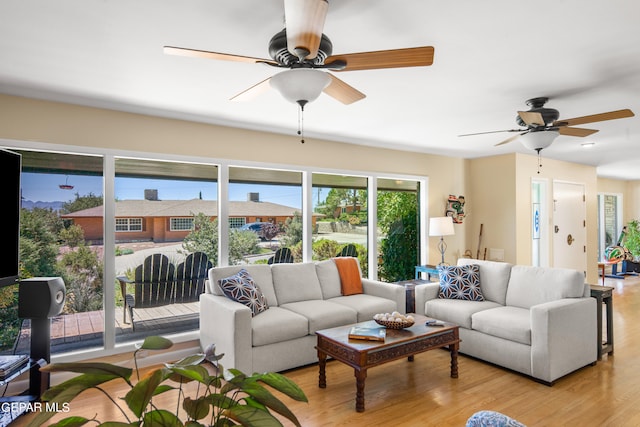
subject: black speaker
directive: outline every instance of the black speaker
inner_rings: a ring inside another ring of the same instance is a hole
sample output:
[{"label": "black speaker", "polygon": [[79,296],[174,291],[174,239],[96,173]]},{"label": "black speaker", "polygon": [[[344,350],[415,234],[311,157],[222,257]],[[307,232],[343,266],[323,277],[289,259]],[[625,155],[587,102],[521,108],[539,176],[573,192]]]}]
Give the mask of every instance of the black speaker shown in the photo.
[{"label": "black speaker", "polygon": [[50,318],[59,315],[62,311],[64,307],[66,292],[65,284],[61,277],[40,277],[21,280],[19,284],[18,316],[21,318]]}]

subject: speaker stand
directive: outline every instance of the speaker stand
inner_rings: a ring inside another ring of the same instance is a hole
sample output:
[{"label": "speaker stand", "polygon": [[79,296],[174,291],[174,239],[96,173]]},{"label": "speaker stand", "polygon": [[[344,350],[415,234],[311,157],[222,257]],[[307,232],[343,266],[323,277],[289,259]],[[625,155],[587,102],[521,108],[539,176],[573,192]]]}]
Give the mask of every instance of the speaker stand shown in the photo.
[{"label": "speaker stand", "polygon": [[48,364],[50,363],[50,344],[51,340],[50,336],[51,318],[30,318],[31,330],[30,357],[34,366],[30,373],[29,384],[29,394],[39,399],[44,391],[48,390],[50,383],[50,378],[49,373],[40,371],[40,366],[37,362],[42,359]]}]

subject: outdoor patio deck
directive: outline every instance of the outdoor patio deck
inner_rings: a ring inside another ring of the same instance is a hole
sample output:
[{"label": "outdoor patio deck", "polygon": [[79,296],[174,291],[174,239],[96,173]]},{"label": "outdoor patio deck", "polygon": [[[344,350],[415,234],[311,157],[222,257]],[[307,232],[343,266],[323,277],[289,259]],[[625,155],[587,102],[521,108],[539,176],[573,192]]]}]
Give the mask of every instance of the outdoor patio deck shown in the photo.
[{"label": "outdoor patio deck", "polygon": [[[139,309],[134,309],[136,332],[132,330],[131,324],[123,323],[122,308],[117,306],[115,313],[116,331],[116,342],[122,342],[140,339],[152,334],[164,334],[197,329],[199,325],[199,301],[181,304],[177,303],[158,307]],[[102,346],[104,329],[104,311],[93,311],[63,315],[52,318],[51,323],[51,354],[66,352],[81,348],[86,348]],[[16,348],[17,353],[29,352],[30,346],[30,319],[24,319]]]}]

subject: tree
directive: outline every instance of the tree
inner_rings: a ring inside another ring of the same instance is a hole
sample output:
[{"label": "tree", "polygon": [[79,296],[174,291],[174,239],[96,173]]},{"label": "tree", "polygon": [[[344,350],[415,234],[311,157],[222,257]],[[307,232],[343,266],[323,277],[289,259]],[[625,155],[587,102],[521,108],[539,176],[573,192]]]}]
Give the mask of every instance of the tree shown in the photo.
[{"label": "tree", "polygon": [[61,209],[62,214],[66,214],[78,211],[103,205],[103,197],[95,195],[92,192],[84,196],[80,196],[79,193],[75,193],[76,198],[72,201],[64,203]]},{"label": "tree", "polygon": [[[181,253],[189,253],[200,251],[205,253],[214,266],[217,266],[218,258],[218,219],[211,220],[210,217],[202,213],[194,214],[194,228],[183,240]],[[245,255],[259,252],[259,238],[253,231],[247,230],[230,230],[229,237],[229,265],[238,264],[243,261]]]},{"label": "tree", "polygon": [[418,262],[418,219],[417,215],[418,203],[418,198],[415,193],[405,192],[394,192],[380,191],[378,197],[378,225],[386,237],[381,241],[380,248],[382,260],[379,273],[381,278],[388,281],[400,281],[413,277],[415,268]]},{"label": "tree", "polygon": [[218,219],[211,220],[211,218],[203,213],[194,214],[194,229],[183,239],[182,246],[184,252],[191,253],[199,251],[205,253],[214,266],[217,266],[218,254]]},{"label": "tree", "polygon": [[30,277],[40,277],[59,276],[56,266],[56,258],[59,252],[58,236],[64,227],[62,221],[56,213],[50,209],[34,208],[33,210],[21,209],[20,238],[20,259],[24,274],[23,278]]},{"label": "tree", "polygon": [[302,241],[302,221],[301,216],[299,212],[295,212],[293,217],[289,218],[285,221],[284,228],[284,234],[281,238],[281,246],[286,247],[293,248],[297,243]]},{"label": "tree", "polygon": [[102,309],[103,291],[103,262],[99,259],[98,255],[82,242],[78,247],[65,253],[61,258],[58,264],[61,270],[64,270],[64,278],[66,286],[66,291],[65,312],[71,313],[76,312],[80,312],[93,311]]}]

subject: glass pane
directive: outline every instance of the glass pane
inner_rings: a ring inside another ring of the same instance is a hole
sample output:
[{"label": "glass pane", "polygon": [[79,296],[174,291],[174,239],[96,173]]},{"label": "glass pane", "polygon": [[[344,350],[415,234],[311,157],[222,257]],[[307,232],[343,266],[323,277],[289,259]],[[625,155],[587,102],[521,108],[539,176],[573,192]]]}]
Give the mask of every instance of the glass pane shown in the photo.
[{"label": "glass pane", "polygon": [[199,296],[202,292],[208,268],[217,263],[217,166],[209,165],[124,158],[116,158],[115,171],[116,276],[115,288],[116,302],[115,325],[117,342],[135,340],[150,334],[163,335],[199,329]]},{"label": "glass pane", "polygon": [[[62,277],[66,288],[66,300],[62,314],[51,319],[51,354],[57,354],[76,350],[103,346],[104,328],[103,295],[103,252],[102,248],[103,210],[103,196],[102,157],[31,151],[21,151],[23,164],[21,180],[22,200],[20,249],[21,253],[22,277]],[[15,343],[15,353],[29,353],[30,319],[21,322],[22,333]],[[83,211],[91,213],[91,227],[87,227],[77,216]],[[1,347],[10,342],[10,338],[6,337]],[[2,325],[7,325],[3,318]]]},{"label": "glass pane", "polygon": [[419,237],[420,233],[419,226],[419,182],[411,181],[395,181],[379,179],[378,183],[377,206],[377,222],[379,233],[378,260],[378,276],[380,280],[391,282],[412,279],[415,274],[415,266],[419,264]]},{"label": "glass pane", "polygon": [[302,258],[302,176],[300,172],[238,167],[229,167],[229,264],[300,262]]},{"label": "glass pane", "polygon": [[337,256],[357,256],[364,277],[368,277],[368,220],[367,197],[367,177],[324,174],[312,174],[314,216],[317,220],[314,227],[313,246],[313,260],[320,260],[328,259]]}]

